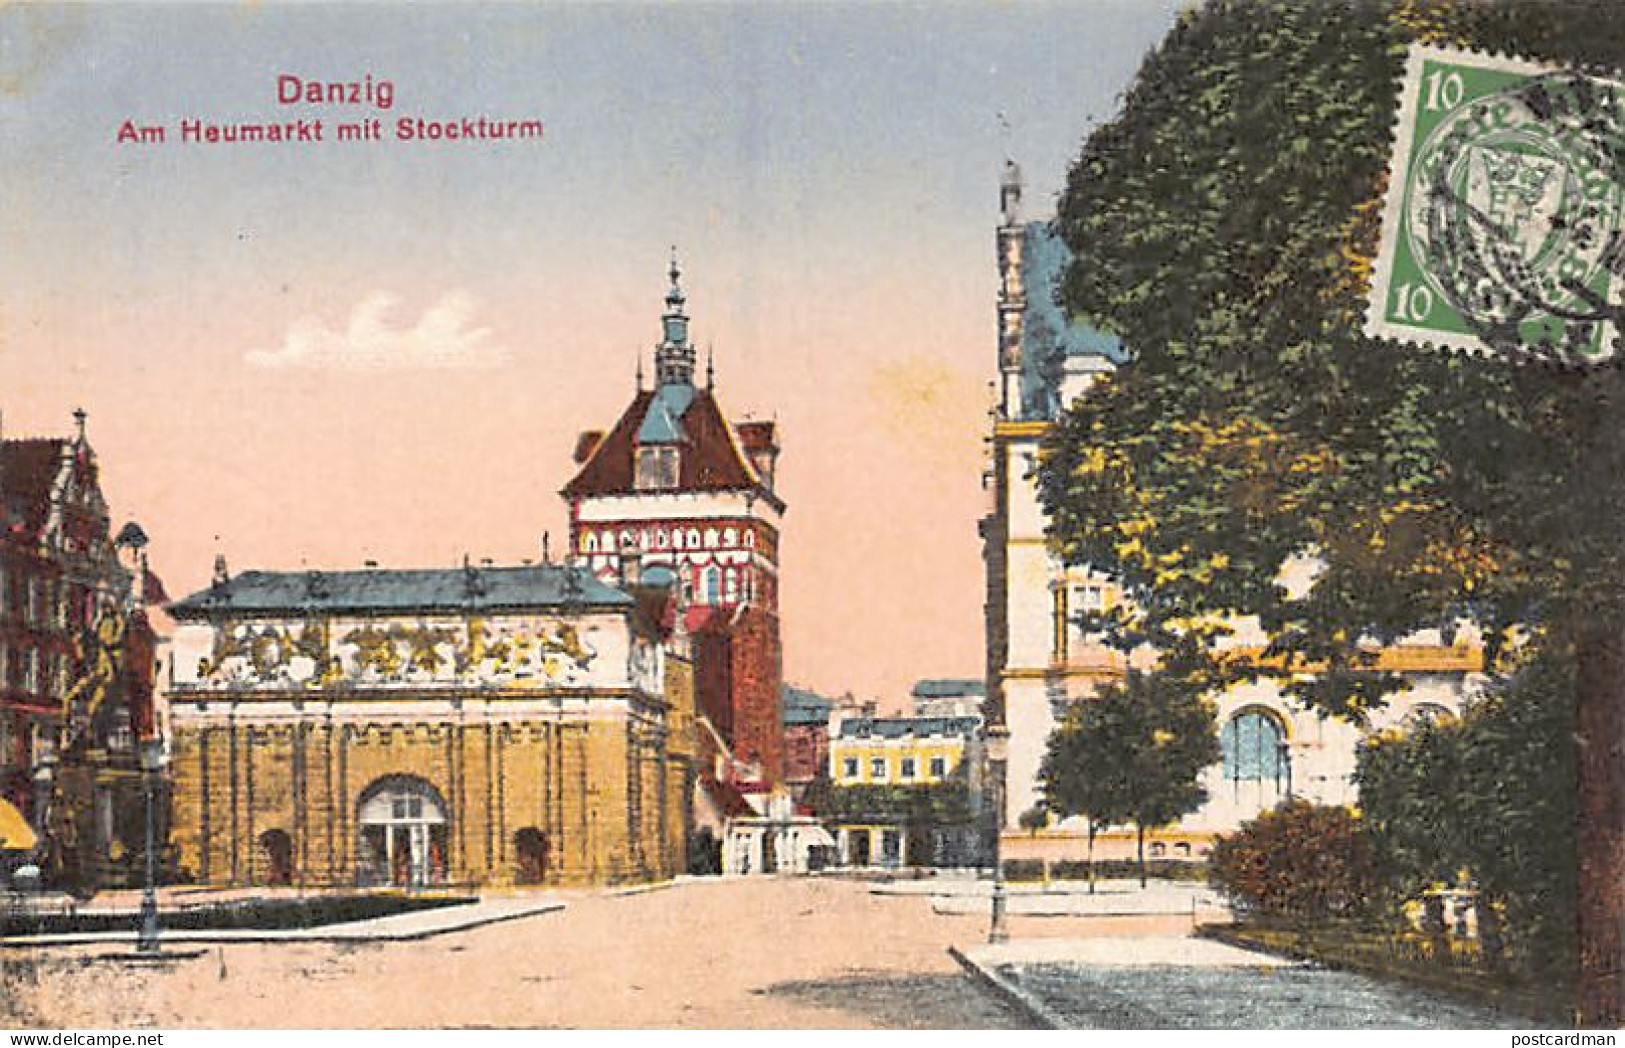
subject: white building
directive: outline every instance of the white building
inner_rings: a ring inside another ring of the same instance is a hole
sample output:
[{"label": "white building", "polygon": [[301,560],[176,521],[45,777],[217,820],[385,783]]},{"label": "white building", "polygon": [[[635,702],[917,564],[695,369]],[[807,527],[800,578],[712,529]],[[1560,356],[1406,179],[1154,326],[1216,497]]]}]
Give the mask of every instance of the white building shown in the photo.
[{"label": "white building", "polygon": [[[1123,678],[1124,657],[1082,634],[1075,621],[1080,610],[1109,608],[1123,596],[1109,578],[1061,563],[1048,547],[1036,480],[1039,446],[1064,406],[1127,356],[1118,339],[1067,319],[1053,297],[1071,254],[1048,222],[1021,218],[1021,171],[1010,162],[1001,183],[1002,220],[996,235],[1001,279],[998,304],[998,396],[990,443],[992,460],[984,478],[989,504],[981,525],[986,576],[987,723],[995,805],[1001,819],[1001,854],[1006,858],[1083,858],[1086,836],[1080,819],[1031,834],[1018,821],[1040,800],[1038,774],[1048,738],[1069,703],[1090,697],[1102,684]],[[1292,795],[1323,803],[1353,803],[1352,776],[1361,729],[1298,709],[1268,680],[1218,696],[1223,761],[1206,773],[1209,803],[1179,823],[1148,837],[1149,855],[1173,858],[1202,856],[1214,837]],[[1381,653],[1381,667],[1408,675],[1413,689],[1395,697],[1366,730],[1379,731],[1414,718],[1455,712],[1478,681],[1483,652],[1468,633],[1447,647],[1432,631]],[[1097,840],[1096,857],[1126,855],[1133,847],[1131,830],[1120,828]],[[1229,644],[1260,648],[1263,636],[1243,623]]]}]

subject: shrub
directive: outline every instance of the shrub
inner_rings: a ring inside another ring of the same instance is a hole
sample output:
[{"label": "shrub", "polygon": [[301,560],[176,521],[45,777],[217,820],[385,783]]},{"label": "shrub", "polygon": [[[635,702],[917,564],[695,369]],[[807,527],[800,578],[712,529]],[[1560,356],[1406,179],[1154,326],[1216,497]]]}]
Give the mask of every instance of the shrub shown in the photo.
[{"label": "shrub", "polygon": [[1299,921],[1349,920],[1367,917],[1377,886],[1374,852],[1358,816],[1348,808],[1316,805],[1294,799],[1243,824],[1237,833],[1219,838],[1209,857],[1209,880],[1240,910],[1247,914]]}]

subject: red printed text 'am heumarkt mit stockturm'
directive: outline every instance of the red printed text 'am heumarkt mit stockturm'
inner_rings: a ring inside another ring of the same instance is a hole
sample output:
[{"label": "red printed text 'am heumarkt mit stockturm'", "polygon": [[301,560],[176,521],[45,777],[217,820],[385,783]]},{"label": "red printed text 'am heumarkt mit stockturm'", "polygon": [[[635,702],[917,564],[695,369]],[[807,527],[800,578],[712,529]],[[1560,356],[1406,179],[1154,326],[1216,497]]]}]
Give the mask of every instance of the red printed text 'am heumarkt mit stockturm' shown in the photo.
[{"label": "red printed text 'am heumarkt mit stockturm'", "polygon": [[272,121],[231,121],[184,117],[171,124],[146,124],[127,118],[117,129],[116,142],[129,145],[196,144],[370,142],[386,141],[452,143],[540,140],[543,136],[543,121],[532,118],[504,118],[488,115],[431,118],[418,115],[389,116],[396,102],[394,81],[367,74],[357,80],[315,80],[280,72],[275,79],[275,101],[281,106],[326,107],[353,107],[360,112],[355,120],[305,116]]}]

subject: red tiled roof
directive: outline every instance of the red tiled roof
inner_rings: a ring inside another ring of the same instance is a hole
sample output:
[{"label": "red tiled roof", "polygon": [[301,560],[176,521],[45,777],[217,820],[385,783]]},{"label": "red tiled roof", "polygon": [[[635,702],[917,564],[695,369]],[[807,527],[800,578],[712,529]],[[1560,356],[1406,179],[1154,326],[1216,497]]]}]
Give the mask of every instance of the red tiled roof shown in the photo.
[{"label": "red tiled roof", "polygon": [[[692,401],[680,419],[683,441],[679,464],[679,488],[686,490],[727,490],[754,489],[776,506],[783,505],[767,490],[740,452],[741,443],[708,390],[696,389]],[[639,392],[613,428],[597,445],[579,472],[561,491],[566,498],[636,493],[634,457],[637,433],[654,398],[652,390]],[[773,427],[773,423],[744,423],[748,427],[755,427],[756,439],[760,439],[760,426]],[[578,452],[586,440],[578,440]]]},{"label": "red tiled roof", "polygon": [[60,466],[62,448],[66,442],[60,438],[33,438],[0,441],[0,496],[4,501],[7,520],[18,517],[30,531],[43,527],[49,507],[50,492]]},{"label": "red tiled roof", "polygon": [[772,421],[746,421],[737,424],[736,428],[742,445],[746,451],[776,450],[776,423]]}]

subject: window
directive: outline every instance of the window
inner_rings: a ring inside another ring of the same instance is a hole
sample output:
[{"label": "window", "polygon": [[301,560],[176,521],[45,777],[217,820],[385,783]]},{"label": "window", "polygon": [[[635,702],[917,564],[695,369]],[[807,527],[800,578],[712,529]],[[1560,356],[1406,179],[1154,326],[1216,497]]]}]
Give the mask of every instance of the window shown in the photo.
[{"label": "window", "polygon": [[730,549],[736,545],[736,531],[732,528],[726,528],[722,534],[722,545]]},{"label": "window", "polygon": [[859,774],[859,760],[855,757],[848,757],[843,760],[843,769],[842,773],[844,778],[853,779],[857,778]]},{"label": "window", "polygon": [[686,544],[689,549],[700,549],[700,532],[694,528],[689,528],[686,533]]},{"label": "window", "polygon": [[638,450],[635,485],[638,490],[666,489],[678,487],[678,449],[674,447],[645,447]]},{"label": "window", "polygon": [[582,541],[582,547],[584,552],[591,554],[597,552],[597,540],[594,533],[587,532]]},{"label": "window", "polygon": [[668,542],[668,534],[664,528],[658,528],[655,532],[655,544],[656,548],[661,549],[667,548]]},{"label": "window", "polygon": [[392,799],[391,814],[396,820],[415,819],[422,819],[424,811],[422,795],[410,795],[396,794]]},{"label": "window", "polygon": [[942,757],[932,757],[929,762],[929,770],[931,777],[939,779],[945,777],[946,773],[946,759]]},{"label": "window", "polygon": [[871,759],[870,764],[870,774],[872,779],[884,779],[886,776],[886,760],[882,757],[876,757]]},{"label": "window", "polygon": [[1255,781],[1284,778],[1286,757],[1284,732],[1280,723],[1272,714],[1259,710],[1242,710],[1227,722],[1220,733],[1224,778],[1233,781]]},{"label": "window", "polygon": [[902,757],[900,763],[900,776],[904,779],[911,779],[915,777],[916,773],[916,762],[915,758],[909,757]]},{"label": "window", "polygon": [[673,549],[680,550],[684,549],[684,534],[681,529],[674,529],[671,535],[671,544]]},{"label": "window", "polygon": [[706,603],[715,605],[721,603],[721,572],[715,567],[706,568],[704,575],[706,598]]},{"label": "window", "polygon": [[718,531],[714,528],[707,528],[704,533],[704,544],[706,548],[713,549],[717,547],[718,543]]},{"label": "window", "polygon": [[108,750],[116,752],[131,752],[134,748],[134,737],[130,714],[126,708],[120,708],[115,711],[107,736],[106,745]]},{"label": "window", "polygon": [[23,664],[23,689],[35,693],[39,687],[39,651],[35,649],[30,649],[24,653]]},{"label": "window", "polygon": [[728,567],[724,575],[724,584],[725,600],[730,603],[735,603],[738,599],[738,581],[736,572],[734,568]]},{"label": "window", "polygon": [[746,530],[744,537],[744,543],[747,548],[754,548],[756,544],[756,539],[754,531]]}]

